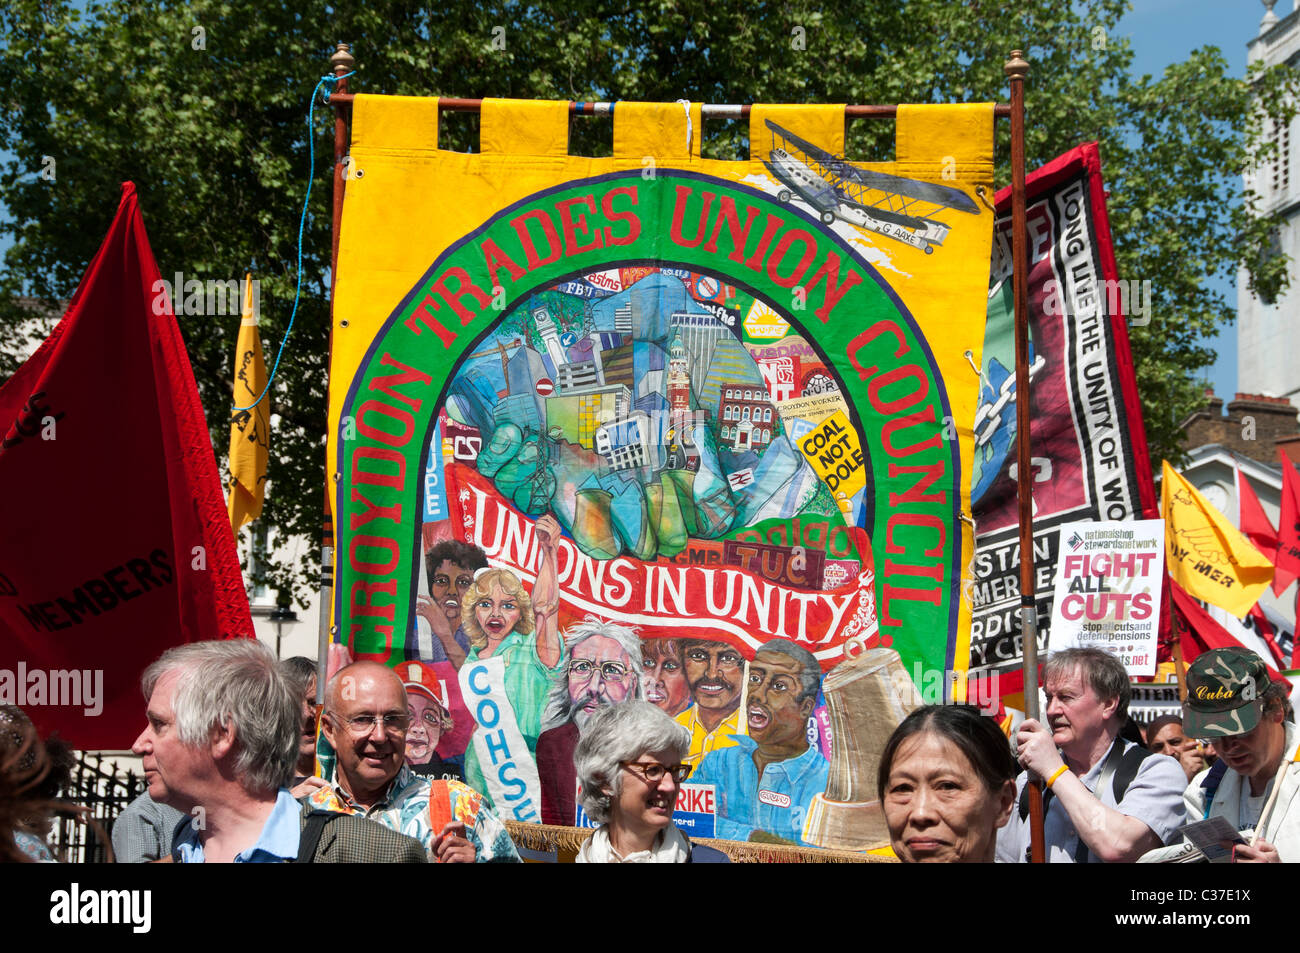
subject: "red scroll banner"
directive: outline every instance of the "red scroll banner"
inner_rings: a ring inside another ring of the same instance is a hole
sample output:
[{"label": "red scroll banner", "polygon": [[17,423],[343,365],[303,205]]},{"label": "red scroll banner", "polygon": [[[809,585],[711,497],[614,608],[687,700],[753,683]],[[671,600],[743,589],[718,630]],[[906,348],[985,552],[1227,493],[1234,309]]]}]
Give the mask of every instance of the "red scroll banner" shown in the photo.
[{"label": "red scroll banner", "polygon": [[[1040,651],[1049,644],[1059,526],[1077,520],[1129,520],[1158,517],[1144,430],[1129,346],[1129,325],[1143,327],[1149,318],[1150,284],[1119,280],[1113,255],[1097,144],[1090,142],[1059,157],[1027,178],[1032,456],[1036,582]],[[981,397],[975,420],[975,463],[971,481],[976,533],[970,671],[973,680],[998,678],[1000,695],[1020,691],[1019,562],[1015,460],[1016,398],[1010,268],[1010,188],[998,195],[987,326],[980,377]]]}]

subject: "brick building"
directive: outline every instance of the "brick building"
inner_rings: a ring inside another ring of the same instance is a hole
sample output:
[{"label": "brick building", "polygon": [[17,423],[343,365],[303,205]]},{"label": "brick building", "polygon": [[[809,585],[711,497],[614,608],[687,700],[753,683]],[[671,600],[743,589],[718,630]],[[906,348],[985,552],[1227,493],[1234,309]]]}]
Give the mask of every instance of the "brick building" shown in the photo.
[{"label": "brick building", "polygon": [[1292,459],[1300,462],[1300,426],[1297,422],[1297,408],[1287,399],[1254,394],[1237,393],[1234,399],[1227,404],[1227,416],[1223,415],[1224,401],[1210,390],[1206,391],[1207,406],[1189,417],[1183,424],[1184,447],[1189,449],[1214,444],[1265,465],[1275,465],[1279,447]]}]

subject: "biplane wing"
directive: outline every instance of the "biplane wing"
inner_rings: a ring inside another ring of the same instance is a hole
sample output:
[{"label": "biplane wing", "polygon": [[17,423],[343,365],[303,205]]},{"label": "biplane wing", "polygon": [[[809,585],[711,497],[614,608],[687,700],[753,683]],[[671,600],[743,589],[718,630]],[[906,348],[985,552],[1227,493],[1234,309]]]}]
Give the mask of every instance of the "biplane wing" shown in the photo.
[{"label": "biplane wing", "polygon": [[965,192],[953,187],[857,168],[842,157],[836,156],[801,138],[768,119],[765,123],[769,130],[795,147],[828,174],[867,188],[923,201],[969,213],[978,213],[979,207]]}]

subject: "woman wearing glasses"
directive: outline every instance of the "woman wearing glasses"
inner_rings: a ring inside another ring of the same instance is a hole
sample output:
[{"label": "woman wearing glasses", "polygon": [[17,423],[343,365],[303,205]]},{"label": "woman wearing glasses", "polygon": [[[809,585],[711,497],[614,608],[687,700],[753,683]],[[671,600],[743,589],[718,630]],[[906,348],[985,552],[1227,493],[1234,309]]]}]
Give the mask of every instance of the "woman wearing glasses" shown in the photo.
[{"label": "woman wearing glasses", "polygon": [[658,863],[727,862],[726,856],[717,850],[693,843],[671,822],[680,786],[690,772],[690,767],[681,763],[689,747],[690,733],[650,702],[629,701],[597,710],[590,719],[574,754],[575,767],[582,794],[582,804],[589,818],[601,824],[582,847],[576,860],[581,863]]}]

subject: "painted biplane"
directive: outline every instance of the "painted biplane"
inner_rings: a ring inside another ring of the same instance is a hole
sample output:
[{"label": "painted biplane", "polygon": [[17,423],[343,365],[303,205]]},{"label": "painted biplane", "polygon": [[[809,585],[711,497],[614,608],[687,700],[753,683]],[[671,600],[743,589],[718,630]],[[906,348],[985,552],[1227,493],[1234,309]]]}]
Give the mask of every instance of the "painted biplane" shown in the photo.
[{"label": "painted biplane", "polygon": [[770,120],[764,122],[773,135],[772,148],[764,165],[784,186],[777,195],[782,202],[790,202],[795,194],[816,212],[826,225],[838,219],[932,253],[934,246],[942,244],[951,226],[930,217],[948,208],[972,214],[980,211],[972,199],[959,189],[859,168],[797,136]]}]

